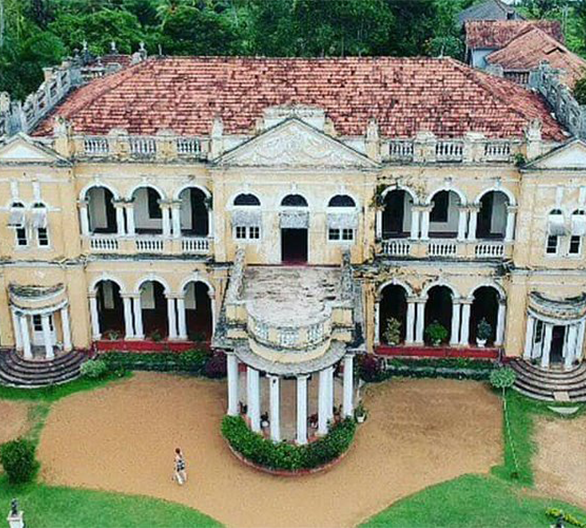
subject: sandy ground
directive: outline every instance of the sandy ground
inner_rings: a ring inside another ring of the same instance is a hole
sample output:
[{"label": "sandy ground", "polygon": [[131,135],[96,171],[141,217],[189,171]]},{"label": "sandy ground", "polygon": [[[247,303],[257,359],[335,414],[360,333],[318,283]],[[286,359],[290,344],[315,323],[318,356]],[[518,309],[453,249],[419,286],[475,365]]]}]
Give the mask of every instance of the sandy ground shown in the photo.
[{"label": "sandy ground", "polygon": [[549,495],[586,507],[586,417],[580,417],[572,420],[562,418],[552,419],[543,418],[537,421],[536,430],[536,441],[538,448],[533,462],[537,488]]},{"label": "sandy ground", "polygon": [[18,437],[26,433],[29,424],[28,417],[30,406],[28,403],[0,400],[0,444]]},{"label": "sandy ground", "polygon": [[[225,384],[169,375],[144,373],[124,382],[91,392],[78,394],[56,403],[41,436],[39,451],[45,481],[52,483],[150,495],[182,503],[199,509],[231,527],[318,527],[353,526],[398,499],[432,484],[471,472],[485,472],[500,460],[502,447],[500,401],[480,383],[440,380],[394,381],[370,388],[364,400],[371,417],[359,430],[355,444],[344,460],[329,472],[301,478],[280,478],[267,475],[244,466],[231,455],[219,433],[219,424],[225,408]],[[191,480],[182,489],[171,481],[173,447],[181,445],[186,455]]]}]

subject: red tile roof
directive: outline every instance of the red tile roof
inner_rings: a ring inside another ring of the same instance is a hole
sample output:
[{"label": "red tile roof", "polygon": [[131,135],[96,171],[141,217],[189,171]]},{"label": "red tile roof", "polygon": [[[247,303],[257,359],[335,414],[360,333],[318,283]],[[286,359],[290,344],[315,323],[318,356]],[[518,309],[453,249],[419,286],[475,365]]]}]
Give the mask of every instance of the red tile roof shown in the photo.
[{"label": "red tile roof", "polygon": [[547,60],[553,68],[565,70],[564,80],[571,88],[576,81],[586,73],[586,61],[569,50],[562,44],[540,29],[535,27],[530,30],[514,38],[503,48],[490,54],[486,59],[489,63],[502,66],[504,70],[529,70],[537,68],[542,61]]},{"label": "red tile roof", "polygon": [[536,26],[560,42],[564,42],[564,38],[561,25],[559,21],[545,20],[532,21],[508,20],[503,20],[493,21],[483,20],[481,21],[469,21],[465,23],[466,45],[468,49],[499,49],[507,45],[512,39]]},{"label": "red tile roof", "polygon": [[[89,134],[105,134],[114,128],[124,128],[131,134],[153,134],[162,129],[170,129],[181,135],[208,135],[215,115],[222,117],[225,133],[251,134],[266,107],[297,104],[322,107],[341,135],[364,135],[370,118],[377,118],[383,137],[412,137],[419,131],[432,131],[439,137],[460,137],[467,131],[483,132],[489,137],[520,137],[530,120],[542,119],[544,137],[557,140],[563,138],[561,126],[553,119],[543,99],[513,83],[470,68],[457,61],[447,58],[371,58],[285,59],[223,57],[153,57],[139,64],[91,82],[68,97],[55,113],[71,121],[74,131]],[[41,122],[34,135],[52,134],[54,114]]]}]

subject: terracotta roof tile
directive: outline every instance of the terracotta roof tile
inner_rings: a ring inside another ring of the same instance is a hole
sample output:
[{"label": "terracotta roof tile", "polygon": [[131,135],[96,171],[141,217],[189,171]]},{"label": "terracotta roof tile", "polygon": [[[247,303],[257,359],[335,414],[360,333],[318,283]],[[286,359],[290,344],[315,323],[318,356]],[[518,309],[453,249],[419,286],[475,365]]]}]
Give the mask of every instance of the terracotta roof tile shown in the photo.
[{"label": "terracotta roof tile", "polygon": [[503,21],[504,20],[494,21],[483,20],[481,21],[469,21],[465,23],[466,45],[468,49],[499,49],[507,45],[512,39],[536,26],[560,42],[564,42],[564,38],[561,25],[559,21],[546,20],[530,21],[511,20]]},{"label": "terracotta roof tile", "polygon": [[[72,93],[55,113],[71,121],[74,131],[89,134],[105,134],[114,128],[122,128],[133,134],[153,134],[162,129],[171,129],[182,135],[208,135],[215,115],[222,117],[225,133],[249,134],[254,131],[255,124],[266,107],[297,104],[321,107],[331,119],[338,133],[345,135],[363,135],[371,118],[376,117],[382,135],[388,137],[412,137],[419,131],[430,131],[441,137],[460,137],[467,131],[483,132],[489,137],[520,137],[531,119],[542,119],[544,137],[557,140],[563,138],[561,126],[552,118],[543,99],[513,83],[470,68],[450,58],[372,58],[288,59],[222,57],[153,57],[139,64],[94,81]],[[52,134],[53,116],[48,116],[37,128],[35,135]]]},{"label": "terracotta roof tile", "polygon": [[586,61],[566,48],[563,44],[557,41],[539,28],[533,28],[511,40],[504,48],[490,54],[486,59],[490,64],[496,64],[502,66],[504,70],[529,70],[537,68],[542,61],[547,60],[553,68],[565,70],[564,80],[571,88],[576,81],[586,73]]}]

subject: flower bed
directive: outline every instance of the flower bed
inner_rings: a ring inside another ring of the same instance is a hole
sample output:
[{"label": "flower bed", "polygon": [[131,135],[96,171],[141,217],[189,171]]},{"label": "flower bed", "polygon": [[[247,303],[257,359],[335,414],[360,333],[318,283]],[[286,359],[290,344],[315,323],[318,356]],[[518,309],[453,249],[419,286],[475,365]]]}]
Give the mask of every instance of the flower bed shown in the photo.
[{"label": "flower bed", "polygon": [[239,416],[225,416],[222,422],[222,433],[232,450],[246,461],[257,467],[276,473],[288,472],[292,474],[304,474],[317,469],[323,469],[342,456],[348,449],[353,441],[356,429],[356,423],[352,418],[348,418],[332,426],[328,434],[317,440],[305,445],[295,445],[284,442],[276,443],[250,430],[243,418]]}]

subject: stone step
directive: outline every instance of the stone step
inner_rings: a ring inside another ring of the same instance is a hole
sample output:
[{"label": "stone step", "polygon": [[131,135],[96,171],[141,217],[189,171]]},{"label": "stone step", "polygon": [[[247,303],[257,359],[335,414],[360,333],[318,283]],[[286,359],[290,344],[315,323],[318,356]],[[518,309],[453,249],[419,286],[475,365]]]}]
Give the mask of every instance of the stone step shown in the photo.
[{"label": "stone step", "polygon": [[564,380],[584,374],[586,374],[586,365],[580,365],[568,370],[544,370],[523,360],[514,360],[510,362],[510,366],[516,370],[520,370],[524,372],[530,372],[539,376],[544,376],[550,379],[559,379]]},{"label": "stone step", "polygon": [[24,374],[37,375],[41,375],[49,373],[58,373],[63,370],[78,367],[85,359],[84,355],[80,354],[70,355],[67,361],[63,361],[57,365],[50,363],[45,363],[41,365],[31,362],[30,363],[15,361],[13,356],[8,355],[0,356],[0,363],[5,365],[6,369],[14,372],[18,372]]},{"label": "stone step", "polygon": [[555,390],[570,390],[586,386],[586,376],[581,376],[563,381],[558,379],[554,380],[542,377],[539,377],[529,373],[516,371],[518,375],[519,380],[529,385]]},{"label": "stone step", "polygon": [[74,351],[67,353],[62,353],[58,355],[52,360],[42,359],[27,360],[18,353],[11,351],[7,353],[0,355],[0,357],[9,358],[13,363],[29,367],[36,367],[41,368],[49,366],[56,367],[60,366],[62,364],[66,363],[79,356],[84,356],[83,353]]},{"label": "stone step", "polygon": [[80,370],[75,370],[64,372],[58,375],[45,378],[33,379],[25,379],[20,376],[16,376],[8,372],[0,370],[0,382],[5,385],[16,387],[29,388],[35,388],[66,383],[75,379],[80,375]]}]

